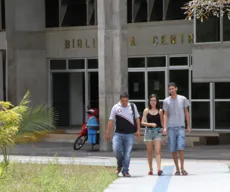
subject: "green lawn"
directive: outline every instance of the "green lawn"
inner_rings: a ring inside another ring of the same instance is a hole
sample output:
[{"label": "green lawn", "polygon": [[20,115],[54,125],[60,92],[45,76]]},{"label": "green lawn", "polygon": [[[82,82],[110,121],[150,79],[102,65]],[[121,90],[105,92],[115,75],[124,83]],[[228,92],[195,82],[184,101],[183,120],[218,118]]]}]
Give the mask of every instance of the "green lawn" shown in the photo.
[{"label": "green lawn", "polygon": [[104,189],[117,178],[113,167],[92,166],[72,165],[61,165],[57,163],[52,163],[47,165],[37,164],[26,164],[12,163],[9,168],[6,176],[0,179],[0,192],[103,192]]}]

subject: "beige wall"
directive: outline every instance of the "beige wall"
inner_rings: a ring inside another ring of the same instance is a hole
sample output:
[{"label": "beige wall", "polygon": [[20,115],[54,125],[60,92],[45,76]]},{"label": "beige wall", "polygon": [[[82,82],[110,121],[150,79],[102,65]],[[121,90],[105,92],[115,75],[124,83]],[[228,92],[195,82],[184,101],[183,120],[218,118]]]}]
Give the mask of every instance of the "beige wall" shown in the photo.
[{"label": "beige wall", "polygon": [[[193,34],[193,25],[190,21],[180,21],[156,22],[150,23],[128,24],[128,34],[129,38],[127,39],[128,53],[129,56],[147,55],[166,54],[176,54],[191,53],[191,43],[189,43],[189,34]],[[47,47],[47,58],[72,58],[93,57],[97,57],[98,54],[97,49],[97,27],[73,27],[71,28],[63,28],[47,29],[46,37]],[[176,40],[172,35],[172,41],[175,40],[173,45],[170,38],[172,34],[176,36]]]}]

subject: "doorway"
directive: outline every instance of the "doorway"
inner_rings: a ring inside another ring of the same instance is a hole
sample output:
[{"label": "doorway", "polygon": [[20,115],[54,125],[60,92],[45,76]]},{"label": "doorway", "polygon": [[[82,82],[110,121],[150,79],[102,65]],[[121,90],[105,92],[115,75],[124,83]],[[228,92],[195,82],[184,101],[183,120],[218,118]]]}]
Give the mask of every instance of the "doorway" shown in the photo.
[{"label": "doorway", "polygon": [[[85,112],[88,106],[92,108],[99,108],[98,81],[98,73],[97,69],[91,68],[87,69],[85,59],[80,60],[51,60],[50,63],[50,97],[50,102],[54,107],[58,114],[58,120],[57,125],[59,129],[75,129],[80,127],[87,117]],[[97,61],[98,60],[94,59],[96,61],[91,61],[91,58],[90,63]]]}]

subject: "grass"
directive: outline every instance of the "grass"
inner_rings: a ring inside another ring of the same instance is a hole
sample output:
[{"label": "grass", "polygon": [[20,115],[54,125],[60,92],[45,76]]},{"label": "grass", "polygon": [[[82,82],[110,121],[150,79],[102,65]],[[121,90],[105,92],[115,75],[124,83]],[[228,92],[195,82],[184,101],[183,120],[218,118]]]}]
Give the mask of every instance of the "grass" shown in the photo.
[{"label": "grass", "polygon": [[9,167],[7,173],[0,181],[0,191],[3,192],[103,192],[103,190],[107,188],[109,184],[113,182],[117,177],[114,173],[114,168],[112,167],[93,166],[73,165],[61,165],[57,163],[51,163],[46,165],[40,164],[28,164],[12,163]]}]

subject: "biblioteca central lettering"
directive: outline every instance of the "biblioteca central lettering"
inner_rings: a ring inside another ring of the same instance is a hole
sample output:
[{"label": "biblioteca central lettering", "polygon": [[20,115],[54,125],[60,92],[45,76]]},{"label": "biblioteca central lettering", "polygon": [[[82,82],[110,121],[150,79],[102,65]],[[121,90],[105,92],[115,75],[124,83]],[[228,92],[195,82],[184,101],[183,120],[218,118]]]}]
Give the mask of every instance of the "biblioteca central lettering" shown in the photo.
[{"label": "biblioteca central lettering", "polygon": [[[186,43],[192,44],[194,39],[193,34],[183,34],[175,35],[171,34],[173,35],[167,35],[153,36],[152,39],[152,45],[155,46],[174,45],[182,44],[180,45],[182,45]],[[74,38],[70,40],[65,40],[65,49],[69,49],[80,48],[78,49],[87,48],[96,48],[96,39],[94,38],[90,40],[91,39],[74,39]],[[140,42],[141,41],[136,41],[136,37],[132,36],[129,41],[129,46],[133,47],[137,46]],[[143,41],[142,43],[144,43]]]}]

